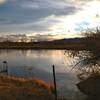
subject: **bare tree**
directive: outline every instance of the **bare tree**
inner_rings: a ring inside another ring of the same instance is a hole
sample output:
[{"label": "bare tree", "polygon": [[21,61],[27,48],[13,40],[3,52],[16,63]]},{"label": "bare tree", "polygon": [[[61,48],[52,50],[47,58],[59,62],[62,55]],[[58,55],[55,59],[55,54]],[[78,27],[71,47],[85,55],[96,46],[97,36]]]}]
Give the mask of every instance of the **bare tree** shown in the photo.
[{"label": "bare tree", "polygon": [[96,28],[95,30],[88,30],[82,34],[86,37],[84,37],[84,42],[83,42],[85,45],[85,47],[87,51],[77,52],[78,51],[74,52],[74,56],[76,52],[77,57],[78,55],[79,57],[79,61],[74,65],[73,69],[76,69],[74,68],[78,69],[84,73],[95,74],[100,74],[100,28]]}]

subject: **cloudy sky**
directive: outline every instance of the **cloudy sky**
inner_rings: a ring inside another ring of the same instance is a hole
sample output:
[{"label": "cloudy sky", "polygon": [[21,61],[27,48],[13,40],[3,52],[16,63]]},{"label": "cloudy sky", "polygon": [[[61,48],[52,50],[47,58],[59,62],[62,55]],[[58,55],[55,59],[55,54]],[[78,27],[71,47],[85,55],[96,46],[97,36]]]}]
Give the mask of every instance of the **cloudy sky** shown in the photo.
[{"label": "cloudy sky", "polygon": [[[7,34],[16,34],[23,33],[36,35],[35,34],[61,34],[66,36],[67,37],[79,36],[78,32],[79,32],[85,29],[100,26],[100,0],[0,0],[0,35]],[[58,35],[60,36],[62,35]]]}]

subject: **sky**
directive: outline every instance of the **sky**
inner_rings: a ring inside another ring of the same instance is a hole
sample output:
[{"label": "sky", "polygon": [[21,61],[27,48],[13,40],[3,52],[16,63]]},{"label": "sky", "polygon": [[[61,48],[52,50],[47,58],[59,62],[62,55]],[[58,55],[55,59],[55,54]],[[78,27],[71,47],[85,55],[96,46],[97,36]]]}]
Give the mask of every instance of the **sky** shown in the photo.
[{"label": "sky", "polygon": [[100,0],[0,0],[0,35],[9,34],[20,34],[35,35],[39,34],[46,35],[56,35],[64,38],[72,37],[76,37],[81,36],[80,32],[87,29],[88,28],[94,28],[100,26]]}]

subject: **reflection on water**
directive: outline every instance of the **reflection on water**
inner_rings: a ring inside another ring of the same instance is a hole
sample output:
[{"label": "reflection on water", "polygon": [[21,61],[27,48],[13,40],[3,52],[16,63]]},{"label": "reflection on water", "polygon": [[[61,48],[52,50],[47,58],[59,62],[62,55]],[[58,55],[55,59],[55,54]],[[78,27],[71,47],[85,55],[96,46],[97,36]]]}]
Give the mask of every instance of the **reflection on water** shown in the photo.
[{"label": "reflection on water", "polygon": [[2,62],[6,60],[8,63],[9,68],[8,71],[10,75],[14,75],[26,77],[36,77],[44,80],[48,82],[52,82],[52,65],[54,64],[56,68],[56,75],[58,90],[59,96],[65,96],[71,100],[76,100],[82,97],[81,93],[78,90],[76,86],[76,83],[79,81],[76,76],[76,73],[72,71],[71,70],[73,63],[75,63],[76,62],[78,58],[76,57],[74,58],[68,55],[72,52],[68,51],[67,50],[65,54],[65,50],[0,50],[0,67],[2,67]]}]

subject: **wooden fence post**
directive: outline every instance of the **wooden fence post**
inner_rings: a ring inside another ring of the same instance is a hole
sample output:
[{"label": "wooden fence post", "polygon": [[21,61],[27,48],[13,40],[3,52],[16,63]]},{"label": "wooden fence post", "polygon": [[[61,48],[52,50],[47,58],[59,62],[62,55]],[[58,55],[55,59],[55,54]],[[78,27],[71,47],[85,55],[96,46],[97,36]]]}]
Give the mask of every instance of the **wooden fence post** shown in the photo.
[{"label": "wooden fence post", "polygon": [[55,66],[53,64],[52,68],[53,66],[53,75],[54,83],[55,95],[55,100],[57,100],[57,92],[56,79],[55,70]]}]

